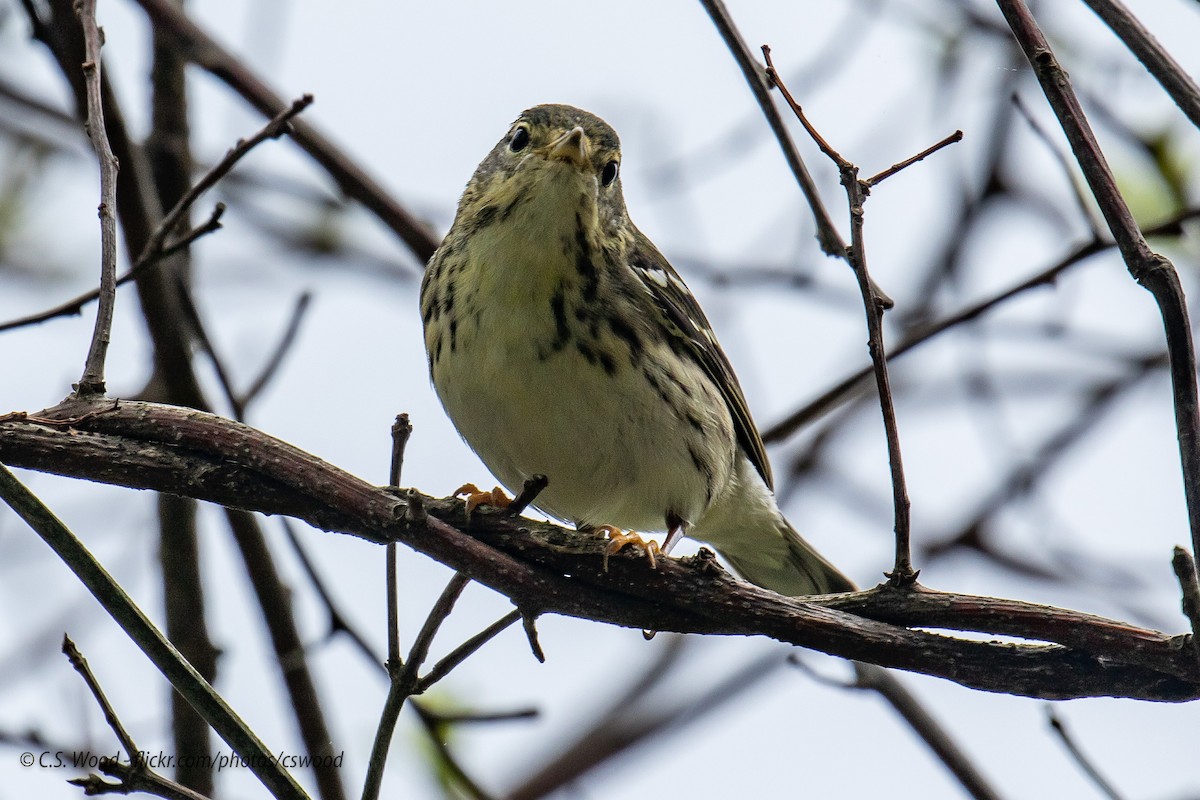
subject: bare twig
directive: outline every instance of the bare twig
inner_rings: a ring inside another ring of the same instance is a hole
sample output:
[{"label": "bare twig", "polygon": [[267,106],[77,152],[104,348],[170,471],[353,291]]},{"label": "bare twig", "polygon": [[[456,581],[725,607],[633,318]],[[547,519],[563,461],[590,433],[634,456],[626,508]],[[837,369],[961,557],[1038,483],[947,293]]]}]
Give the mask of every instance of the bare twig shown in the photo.
[{"label": "bare twig", "polygon": [[[399,715],[406,700],[417,691],[419,684],[419,671],[427,656],[429,648],[439,628],[452,611],[458,598],[471,579],[461,573],[456,573],[450,580],[428,615],[409,652],[407,659],[402,665],[390,651],[388,664],[391,682],[375,735],[362,795],[363,800],[375,800],[379,795],[389,747]],[[402,427],[398,416],[394,429]],[[389,637],[389,647],[393,646]]]},{"label": "bare twig", "polygon": [[548,485],[548,477],[542,474],[535,474],[524,481],[522,489],[508,505],[508,510],[515,515],[521,514]]},{"label": "bare twig", "polygon": [[529,770],[530,775],[506,793],[507,800],[530,800],[557,795],[558,791],[603,763],[619,757],[650,741],[661,743],[663,736],[678,732],[707,715],[720,711],[743,697],[746,692],[758,688],[788,660],[778,649],[752,658],[700,690],[677,696],[676,692],[654,692],[650,691],[677,661],[679,645],[669,648],[590,724],[556,754]]},{"label": "bare twig", "polygon": [[[222,227],[219,221],[225,210],[224,204],[218,203],[207,221],[184,235],[147,259],[140,260],[116,279],[115,285],[119,287],[136,278],[146,270],[189,246],[196,240],[203,236],[216,231]],[[5,322],[0,324],[0,332],[38,324],[58,317],[77,316],[82,313],[83,306],[98,299],[101,291],[97,288],[76,297],[49,309]]]},{"label": "bare twig", "polygon": [[[205,191],[211,188],[254,148],[266,140],[276,138],[289,131],[292,119],[312,102],[311,95],[304,95],[277,115],[249,139],[241,140],[188,191],[154,229],[133,266],[114,281],[115,288],[137,277],[150,267],[186,248],[199,238],[221,228],[220,219],[226,209],[223,203],[218,203],[205,223],[190,230],[169,244],[165,243],[167,238],[185,217],[187,212]],[[85,304],[101,297],[102,289],[95,289],[48,310],[0,324],[0,332],[39,323],[61,316],[78,315]],[[268,368],[238,402],[244,407],[272,375],[270,368],[277,365],[294,335],[292,328],[300,323],[297,318],[305,309],[298,308],[274,358],[268,362]]]},{"label": "bare twig", "polygon": [[1015,92],[1011,96],[1013,105],[1037,138],[1041,140],[1062,171],[1081,216],[1087,224],[1093,240],[1099,240],[1102,236],[1100,222],[1096,217],[1084,191],[1066,156],[1049,133],[1033,115],[1031,111],[1021,99],[1019,94]]},{"label": "bare twig", "polygon": [[856,681],[854,687],[875,691],[887,702],[926,744],[972,797],[978,800],[997,800],[1000,796],[958,745],[950,734],[928,711],[894,674],[874,665],[854,663]]},{"label": "bare twig", "polygon": [[767,75],[780,91],[798,119],[820,148],[835,164],[841,176],[841,183],[846,190],[851,224],[851,242],[847,255],[858,281],[866,314],[869,338],[868,343],[884,423],[893,490],[895,544],[894,570],[887,575],[897,586],[915,582],[918,573],[912,567],[910,540],[910,502],[908,496],[882,332],[882,317],[890,302],[879,296],[869,275],[863,231],[864,217],[863,207],[868,187],[858,179],[858,168],[830,146],[810,122],[779,76],[772,61],[770,48],[764,45],[762,51],[767,64]]},{"label": "bare twig", "polygon": [[315,682],[295,620],[291,595],[277,569],[274,558],[262,529],[253,515],[243,510],[225,508],[225,517],[243,560],[269,635],[273,652],[303,746],[310,757],[319,795],[324,800],[340,800],[346,796],[339,769],[331,762],[336,753]]},{"label": "bare twig", "polygon": [[1190,624],[1192,631],[1192,644],[1199,660],[1200,658],[1200,580],[1198,580],[1196,564],[1190,553],[1184,548],[1176,546],[1173,554],[1172,565],[1182,590],[1182,609]]},{"label": "bare twig", "polygon": [[194,334],[199,347],[208,357],[214,368],[221,390],[230,406],[232,417],[240,422],[245,422],[245,408],[232,384],[232,380],[223,360],[217,353],[197,308],[187,283],[179,273],[174,275],[180,308],[184,316],[184,321]]},{"label": "bare twig", "polygon": [[391,428],[392,442],[392,448],[389,477],[389,485],[398,488],[401,477],[405,450],[412,431],[412,427],[408,413],[402,413],[397,415]]},{"label": "bare twig", "polygon": [[[345,194],[361,202],[400,237],[421,262],[427,261],[437,247],[438,241],[427,228],[385,191],[367,172],[311,126],[301,121],[295,121],[292,138],[324,168]],[[265,116],[275,116],[286,108],[284,100],[268,87],[264,81],[192,22],[182,8],[169,0],[137,0],[154,24],[167,27],[176,35],[190,60],[233,89]]]},{"label": "bare twig", "polygon": [[140,761],[140,750],[120,721],[85,659],[69,636],[64,634],[61,651],[66,655],[72,666],[82,677],[103,713],[106,721],[133,763]]},{"label": "bare twig", "polygon": [[95,0],[76,0],[76,10],[84,31],[85,59],[83,66],[87,95],[87,117],[85,125],[99,163],[100,174],[101,268],[99,298],[95,325],[82,376],[75,389],[81,396],[102,395],[106,392],[104,370],[115,304],[117,243],[116,238],[116,190],[119,165],[110,145],[105,124],[101,88],[101,49],[103,36],[95,17]]},{"label": "bare twig", "polygon": [[897,163],[864,181],[866,187],[871,188],[906,168],[921,161],[940,150],[950,145],[962,141],[963,133],[960,129],[956,131],[938,142],[915,155]]},{"label": "bare twig", "polygon": [[1062,128],[1131,275],[1152,294],[1162,315],[1169,355],[1177,433],[1180,451],[1185,494],[1194,553],[1200,552],[1200,394],[1197,389],[1195,352],[1186,304],[1178,275],[1172,263],[1149,247],[1120,191],[1065,72],[1059,64],[1049,44],[1023,0],[997,0],[1005,19],[1025,54]]},{"label": "bare twig", "polygon": [[1067,730],[1065,725],[1056,713],[1052,706],[1047,705],[1045,709],[1050,726],[1076,762],[1103,794],[1112,800],[1123,800],[1122,796],[1100,773],[1096,767],[1077,744]]},{"label": "bare twig", "polygon": [[521,619],[523,628],[532,653],[540,663],[544,663],[546,659],[545,655],[540,643],[536,626],[537,615],[521,610]]},{"label": "bare twig", "polygon": [[419,670],[425,661],[434,637],[442,624],[452,611],[458,598],[470,581],[469,577],[461,573],[456,573],[449,581],[428,615],[411,648],[400,681],[410,687],[416,685]]},{"label": "bare twig", "polygon": [[118,783],[110,783],[95,775],[79,779],[73,779],[67,782],[83,787],[87,795],[110,794],[129,794],[135,792],[143,792],[171,800],[206,800],[204,796],[149,769],[140,750],[119,719],[86,661],[69,636],[64,635],[62,649],[73,667],[82,677],[103,713],[106,721],[129,757],[129,764],[123,764],[107,756],[101,759],[99,769],[106,774],[118,778]]},{"label": "bare twig", "polygon": [[[400,656],[398,595],[398,569],[396,544],[392,542],[386,546],[386,559],[388,647],[387,668],[394,681],[403,665]],[[389,475],[389,485],[398,488],[401,477],[405,449],[413,428],[406,413],[400,413],[395,419],[391,428],[392,446]]]},{"label": "bare twig", "polygon": [[312,296],[311,291],[304,291],[297,299],[284,332],[271,355],[266,361],[258,376],[240,396],[239,400],[243,408],[248,407],[276,375],[297,338],[301,324],[311,304]]},{"label": "bare twig", "polygon": [[1120,0],[1083,0],[1086,4],[1102,19],[1145,66],[1194,126],[1200,127],[1200,87],[1188,73],[1162,46],[1137,17],[1128,10]]},{"label": "bare twig", "polygon": [[[398,568],[396,544],[392,542],[386,546],[386,580],[388,643],[387,667],[389,674],[395,676],[402,665],[400,653],[398,595]],[[398,489],[401,477],[405,450],[413,429],[407,413],[400,413],[395,419],[391,428],[392,446],[389,475],[389,485]]]},{"label": "bare twig", "polygon": [[816,223],[818,243],[827,255],[845,259],[846,246],[821,198],[815,182],[810,175],[781,115],[771,99],[769,79],[740,34],[722,0],[701,0],[702,5],[712,20],[742,72],[771,129],[779,143],[785,158],[813,214]]},{"label": "bare twig", "polygon": [[[290,130],[291,120],[313,101],[309,94],[295,101],[269,121],[265,126],[248,139],[241,140],[186,193],[151,232],[142,251],[131,268],[114,281],[114,288],[137,277],[150,267],[186,248],[199,238],[220,229],[220,219],[226,209],[223,203],[218,203],[205,223],[187,232],[169,244],[165,243],[167,238],[185,217],[188,211],[205,191],[211,188],[254,148],[266,140],[277,138]],[[98,288],[48,310],[0,324],[0,332],[39,323],[61,316],[78,315],[85,304],[102,296],[102,289]],[[262,377],[252,385],[239,402],[244,407],[271,375],[269,368],[278,363],[272,359]],[[293,333],[291,327],[299,324],[297,317],[304,310],[298,308],[277,353],[279,361]]]},{"label": "bare twig", "polygon": [[[1095,239],[1080,246],[1051,266],[1001,292],[971,305],[911,334],[888,354],[889,361],[904,354],[946,331],[977,318],[1008,300],[1031,289],[1051,284],[1065,270],[1114,246],[1114,242]],[[781,441],[828,411],[861,386],[872,373],[873,367],[868,365],[831,388],[763,432],[764,442],[771,443]],[[1146,230],[1146,235],[1164,235],[1177,234],[1182,222],[1200,217],[1200,208],[1189,208]]]},{"label": "bare twig", "polygon": [[440,680],[490,640],[519,620],[521,616],[519,611],[514,610],[463,643],[437,662],[418,683],[418,691],[423,692]]},{"label": "bare twig", "polygon": [[281,516],[280,522],[301,566],[325,607],[329,622],[329,635],[341,632],[347,635],[369,663],[381,670],[386,670],[384,662],[371,648],[364,637],[350,624],[333,599],[332,595],[301,542],[290,520]]},{"label": "bare twig", "polygon": [[296,800],[307,800],[307,796],[290,775],[279,766],[268,749],[193,667],[188,664],[72,533],[5,467],[0,464],[0,495],[55,552],[169,681],[175,689],[184,695],[235,752],[249,763],[252,771],[275,797]]},{"label": "bare twig", "polygon": [[537,718],[540,714],[536,708],[523,708],[510,711],[488,712],[476,712],[472,711],[456,712],[449,712],[432,709],[421,703],[422,713],[437,722],[453,724],[473,723],[491,723],[521,721]]},{"label": "bare twig", "polygon": [[226,152],[225,156],[204,175],[176,204],[164,217],[147,242],[139,258],[161,249],[164,240],[197,200],[231,170],[246,155],[265,140],[277,138],[292,131],[292,120],[313,103],[313,97],[307,94],[295,100],[291,104],[274,115],[266,125],[248,139],[242,139]]},{"label": "bare twig", "polygon": [[451,752],[446,742],[445,729],[448,724],[445,720],[425,709],[424,705],[414,702],[412,705],[435,750],[440,761],[468,796],[476,800],[490,800],[493,796],[477,784],[466,772]]}]

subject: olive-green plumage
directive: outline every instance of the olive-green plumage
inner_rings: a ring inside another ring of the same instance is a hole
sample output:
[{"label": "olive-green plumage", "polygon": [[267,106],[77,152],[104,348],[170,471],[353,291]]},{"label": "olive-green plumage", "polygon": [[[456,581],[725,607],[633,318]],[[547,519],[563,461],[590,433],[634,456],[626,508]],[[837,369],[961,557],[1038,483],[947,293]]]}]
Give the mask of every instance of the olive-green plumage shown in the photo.
[{"label": "olive-green plumage", "polygon": [[452,228],[430,262],[420,292],[432,383],[459,432],[501,482],[514,491],[532,474],[545,473],[550,483],[535,502],[544,512],[582,526],[611,525],[643,531],[668,530],[709,542],[748,580],[788,595],[849,590],[853,585],[793,531],[775,506],[769,463],[737,379],[696,300],[667,260],[630,220],[620,189],[620,143],[614,130],[600,118],[570,106],[544,105],[525,111],[477,169],[463,195]]}]

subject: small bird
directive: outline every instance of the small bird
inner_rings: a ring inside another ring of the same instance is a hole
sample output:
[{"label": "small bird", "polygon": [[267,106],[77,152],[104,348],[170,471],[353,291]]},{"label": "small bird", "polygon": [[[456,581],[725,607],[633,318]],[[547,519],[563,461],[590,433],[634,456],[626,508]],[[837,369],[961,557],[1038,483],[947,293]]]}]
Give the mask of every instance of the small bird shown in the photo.
[{"label": "small bird", "polygon": [[799,595],[852,591],[853,584],[794,531],[777,507],[764,446],[732,368],[694,296],[658,249],[631,221],[622,195],[620,143],[612,127],[595,115],[567,105],[540,105],[523,112],[476,170],[462,195],[452,227],[429,263],[422,282],[420,300],[431,379],[444,408],[462,436],[502,484],[516,492],[531,475],[544,474],[550,482],[534,503],[540,510],[583,529],[667,531],[662,551],[667,554],[683,534],[713,546],[744,579],[782,594]]}]

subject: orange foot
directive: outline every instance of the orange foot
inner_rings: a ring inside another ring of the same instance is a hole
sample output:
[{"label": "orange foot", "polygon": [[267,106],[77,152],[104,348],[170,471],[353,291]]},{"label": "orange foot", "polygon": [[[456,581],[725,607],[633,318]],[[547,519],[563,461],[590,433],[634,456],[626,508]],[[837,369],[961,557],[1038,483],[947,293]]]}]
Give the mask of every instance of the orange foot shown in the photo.
[{"label": "orange foot", "polygon": [[622,532],[620,528],[610,525],[601,525],[594,528],[595,532],[604,534],[609,541],[603,556],[603,568],[606,573],[608,569],[608,560],[610,556],[619,552],[628,545],[633,544],[639,546],[643,549],[652,569],[656,568],[656,556],[663,554],[656,540],[646,541],[635,531]]},{"label": "orange foot", "polygon": [[466,512],[468,517],[476,507],[486,504],[498,508],[506,508],[510,505],[511,501],[500,487],[496,487],[490,492],[482,491],[472,483],[466,483],[453,493],[454,496],[466,495]]}]

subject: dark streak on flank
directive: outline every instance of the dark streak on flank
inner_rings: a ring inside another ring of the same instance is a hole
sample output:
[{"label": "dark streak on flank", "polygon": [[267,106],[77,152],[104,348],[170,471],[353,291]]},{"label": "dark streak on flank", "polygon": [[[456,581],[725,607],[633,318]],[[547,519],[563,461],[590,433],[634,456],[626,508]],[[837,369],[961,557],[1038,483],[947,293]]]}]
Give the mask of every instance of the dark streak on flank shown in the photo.
[{"label": "dark streak on flank", "polygon": [[487,205],[482,208],[471,218],[468,233],[475,233],[487,227],[495,222],[499,213],[499,209],[494,205]]},{"label": "dark streak on flank", "polygon": [[575,255],[576,260],[575,264],[577,271],[583,279],[582,294],[585,303],[591,303],[595,301],[598,293],[599,283],[599,273],[592,259],[591,249],[587,237],[581,214],[577,212],[575,239],[576,250]]},{"label": "dark streak on flank", "polygon": [[711,502],[713,494],[714,475],[711,466],[702,460],[693,446],[688,444],[688,453],[696,469],[704,475],[705,479],[706,503]]},{"label": "dark streak on flank", "polygon": [[445,281],[443,284],[443,294],[440,305],[440,313],[451,316],[454,307],[456,282],[452,281]]},{"label": "dark streak on flank", "polygon": [[552,344],[553,351],[562,350],[570,340],[570,329],[567,323],[565,304],[565,288],[561,283],[550,300],[550,305],[556,328],[556,338]]},{"label": "dark streak on flank", "polygon": [[643,375],[652,388],[657,392],[659,396],[666,406],[672,409],[674,405],[671,397],[656,375],[648,368],[643,369]]},{"label": "dark streak on flank", "polygon": [[629,349],[630,361],[635,366],[640,359],[642,348],[641,339],[635,330],[622,319],[615,315],[610,315],[607,320],[614,335],[626,342]]}]

